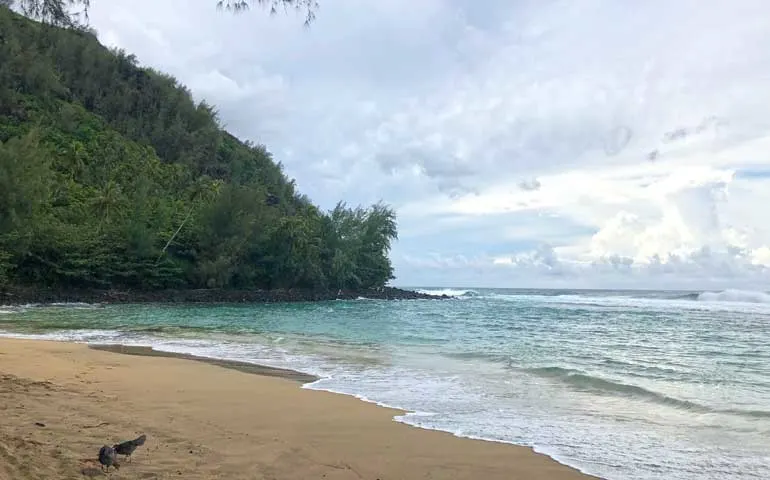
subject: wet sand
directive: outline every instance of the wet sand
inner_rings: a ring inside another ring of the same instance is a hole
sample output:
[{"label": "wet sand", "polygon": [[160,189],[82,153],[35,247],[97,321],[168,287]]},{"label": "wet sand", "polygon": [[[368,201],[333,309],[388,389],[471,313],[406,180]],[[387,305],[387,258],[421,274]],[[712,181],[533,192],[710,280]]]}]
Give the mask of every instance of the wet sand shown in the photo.
[{"label": "wet sand", "polygon": [[325,479],[376,480],[437,479],[573,480],[592,478],[524,447],[459,438],[450,434],[409,427],[392,420],[400,411],[379,407],[342,395],[300,389],[300,384],[314,378],[294,371],[159,352],[146,348],[112,346],[93,348],[80,344],[9,339],[0,340],[0,479],[79,479],[103,476],[96,459],[99,448],[147,433],[147,443],[136,451],[133,460],[110,474],[111,479]]}]

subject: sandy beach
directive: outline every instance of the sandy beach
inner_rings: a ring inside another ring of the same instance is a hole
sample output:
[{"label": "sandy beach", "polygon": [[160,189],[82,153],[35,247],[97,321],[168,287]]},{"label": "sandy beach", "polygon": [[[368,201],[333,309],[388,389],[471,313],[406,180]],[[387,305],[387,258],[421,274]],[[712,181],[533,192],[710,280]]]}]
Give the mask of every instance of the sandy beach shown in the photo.
[{"label": "sandy beach", "polygon": [[378,407],[347,396],[300,389],[300,382],[311,379],[295,372],[238,364],[226,365],[153,355],[148,350],[134,349],[125,354],[94,349],[80,344],[0,338],[0,478],[12,480],[31,479],[79,479],[90,476],[103,476],[95,459],[100,446],[147,434],[147,443],[138,449],[131,461],[109,475],[114,479],[354,479],[389,480],[412,479],[537,479],[560,480],[592,478],[524,447],[465,439],[445,433],[414,428],[392,421],[399,411]]}]

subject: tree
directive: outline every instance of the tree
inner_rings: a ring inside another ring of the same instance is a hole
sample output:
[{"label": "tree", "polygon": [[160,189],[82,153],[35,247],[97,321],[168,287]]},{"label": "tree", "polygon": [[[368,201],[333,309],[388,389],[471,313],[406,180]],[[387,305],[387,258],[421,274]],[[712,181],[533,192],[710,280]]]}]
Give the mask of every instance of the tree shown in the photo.
[{"label": "tree", "polygon": [[341,202],[331,212],[323,212],[299,191],[264,145],[243,142],[222,129],[213,106],[195,102],[187,89],[171,76],[139,66],[130,54],[106,49],[89,33],[37,23],[0,5],[0,285],[157,289],[168,288],[255,288],[363,289],[383,287],[393,274],[388,252],[397,235],[394,211],[384,205],[349,207]]},{"label": "tree", "polygon": [[[90,6],[90,0],[0,0],[0,5],[12,6],[17,5],[26,16],[59,26],[73,27],[86,25],[88,21],[88,13]],[[306,15],[305,24],[309,25],[315,18],[315,13],[318,8],[317,0],[217,0],[216,7],[237,13],[246,10],[253,4],[269,9],[270,13],[274,14],[281,10],[293,10],[304,11]]]},{"label": "tree", "polygon": [[41,148],[39,131],[32,131],[23,137],[10,139],[7,143],[0,142],[0,286],[5,282],[18,257],[27,253],[31,239],[34,235],[34,225],[39,222],[50,195],[50,164],[48,152]]}]

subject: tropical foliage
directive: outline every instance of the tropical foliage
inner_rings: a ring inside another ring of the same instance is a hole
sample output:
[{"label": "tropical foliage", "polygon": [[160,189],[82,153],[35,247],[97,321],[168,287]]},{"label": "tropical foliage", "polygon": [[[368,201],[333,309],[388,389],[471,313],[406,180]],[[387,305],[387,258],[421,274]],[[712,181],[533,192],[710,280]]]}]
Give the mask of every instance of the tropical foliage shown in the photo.
[{"label": "tropical foliage", "polygon": [[213,106],[194,102],[189,91],[168,75],[140,66],[132,55],[103,48],[91,33],[36,23],[0,5],[0,284],[80,287],[183,288],[271,288],[359,289],[383,286],[393,275],[388,255],[391,243],[397,236],[394,212],[384,205],[351,208],[342,203],[324,213],[298,192],[264,146],[241,142],[220,128]]}]

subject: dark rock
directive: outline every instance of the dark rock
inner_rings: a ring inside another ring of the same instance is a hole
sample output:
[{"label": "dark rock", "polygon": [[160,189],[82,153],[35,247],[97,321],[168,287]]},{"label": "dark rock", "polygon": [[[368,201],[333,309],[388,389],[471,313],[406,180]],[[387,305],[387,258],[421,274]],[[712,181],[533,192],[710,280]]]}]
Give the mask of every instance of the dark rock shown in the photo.
[{"label": "dark rock", "polygon": [[0,304],[17,304],[80,303],[101,304],[144,303],[181,304],[252,303],[310,302],[336,300],[351,300],[359,298],[390,300],[443,299],[452,297],[429,295],[414,291],[388,287],[360,290],[324,290],[302,289],[244,290],[209,289],[161,290],[150,291],[138,290],[125,290],[75,289],[69,290],[26,287],[10,287],[5,290],[0,298]]}]

